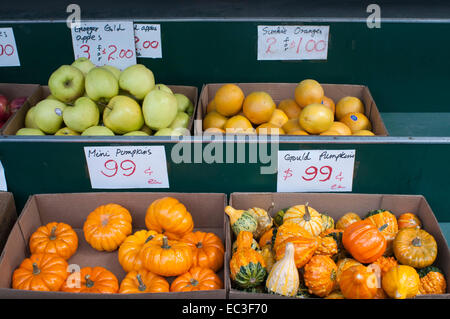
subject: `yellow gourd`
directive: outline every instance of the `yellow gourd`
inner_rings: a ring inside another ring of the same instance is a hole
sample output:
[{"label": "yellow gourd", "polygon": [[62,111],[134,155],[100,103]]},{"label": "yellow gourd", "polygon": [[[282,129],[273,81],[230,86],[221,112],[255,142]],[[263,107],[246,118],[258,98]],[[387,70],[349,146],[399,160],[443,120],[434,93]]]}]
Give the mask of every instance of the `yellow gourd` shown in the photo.
[{"label": "yellow gourd", "polygon": [[405,265],[399,265],[391,268],[382,278],[382,287],[385,292],[392,298],[399,299],[411,298],[417,295],[419,291],[420,281],[419,276],[417,272],[413,267]]},{"label": "yellow gourd", "polygon": [[294,245],[291,243],[287,243],[285,254],[283,258],[277,262],[276,262],[271,271],[266,282],[266,287],[269,292],[286,296],[295,296],[297,293],[299,285],[299,276],[297,268],[295,264],[294,255]]}]

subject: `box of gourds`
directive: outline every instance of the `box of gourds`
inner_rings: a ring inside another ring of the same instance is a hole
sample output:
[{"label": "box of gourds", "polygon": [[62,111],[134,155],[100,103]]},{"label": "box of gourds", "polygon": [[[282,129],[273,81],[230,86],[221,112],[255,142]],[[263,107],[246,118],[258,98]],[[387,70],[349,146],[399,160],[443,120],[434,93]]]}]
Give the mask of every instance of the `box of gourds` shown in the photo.
[{"label": "box of gourds", "polygon": [[424,196],[416,195],[340,194],[320,193],[233,193],[225,210],[230,251],[226,253],[230,271],[226,275],[226,285],[229,299],[262,298],[324,298],[328,299],[449,298],[450,258],[448,246],[437,221]]},{"label": "box of gourds", "polygon": [[226,293],[223,282],[227,266],[224,262],[225,249],[224,210],[226,203],[226,194],[145,193],[111,192],[107,193],[44,194],[31,196],[11,232],[0,260],[0,298],[163,298],[192,299],[196,298],[225,299]]}]

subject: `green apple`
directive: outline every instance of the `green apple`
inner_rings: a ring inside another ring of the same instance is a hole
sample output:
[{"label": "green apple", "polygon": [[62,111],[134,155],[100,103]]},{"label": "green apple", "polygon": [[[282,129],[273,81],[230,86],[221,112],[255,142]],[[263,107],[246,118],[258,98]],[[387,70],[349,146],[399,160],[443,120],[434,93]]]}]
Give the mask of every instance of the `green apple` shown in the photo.
[{"label": "green apple", "polygon": [[77,68],[73,66],[67,65],[62,65],[55,71],[51,75],[48,81],[48,84],[51,94],[61,101],[67,103],[75,100],[79,97],[83,95],[84,91],[85,84],[84,77],[83,73]]},{"label": "green apple", "polygon": [[73,106],[66,106],[63,112],[63,120],[67,127],[74,131],[81,132],[85,131],[89,127],[98,125],[99,121],[100,113],[96,103],[87,97],[79,97],[75,102]]},{"label": "green apple", "polygon": [[146,125],[152,129],[157,130],[168,127],[172,123],[176,116],[178,111],[177,101],[174,95],[166,92],[162,90],[152,90],[146,95],[142,105],[143,112]]},{"label": "green apple", "polygon": [[63,112],[66,106],[65,104],[61,102],[56,100],[52,100],[44,99],[38,103],[35,107],[34,116],[34,120],[37,127],[44,132],[48,134],[54,134],[60,129],[63,122]]},{"label": "green apple", "polygon": [[67,127],[64,127],[57,131],[54,135],[59,136],[65,135],[66,136],[73,136],[80,135],[80,133],[73,130]]},{"label": "green apple", "polygon": [[111,72],[115,76],[117,80],[119,80],[121,73],[121,71],[117,68],[113,66],[109,65],[105,65],[100,68],[104,68]]},{"label": "green apple", "polygon": [[25,117],[25,127],[27,128],[31,128],[38,129],[38,127],[35,122],[34,117],[36,108],[33,105],[28,111]]},{"label": "green apple", "polygon": [[95,68],[95,66],[88,58],[84,57],[80,57],[73,62],[72,65],[73,66],[77,68],[82,72],[85,77],[89,71],[94,68]]},{"label": "green apple", "polygon": [[47,96],[46,99],[53,100],[59,100],[53,95],[51,94]]},{"label": "green apple", "polygon": [[123,70],[120,76],[119,80],[119,84],[120,88],[128,92],[139,100],[142,100],[155,86],[155,81],[153,73],[150,69],[141,64],[135,64]]},{"label": "green apple", "polygon": [[141,131],[134,131],[130,132],[122,135],[125,136],[148,136],[150,135],[145,132]]},{"label": "green apple", "polygon": [[96,102],[107,104],[111,98],[117,95],[119,90],[118,81],[113,73],[104,68],[98,67],[90,70],[86,77],[85,82],[86,91],[90,99]]},{"label": "green apple", "polygon": [[20,128],[16,133],[16,135],[45,135],[41,130],[33,128]]},{"label": "green apple", "polygon": [[162,90],[167,92],[168,93],[174,94],[173,93],[173,91],[167,86],[163,84],[156,84],[154,88],[152,89],[155,90]]},{"label": "green apple", "polygon": [[183,128],[174,128],[176,129],[168,128],[164,128],[159,130],[153,135],[156,136],[181,136],[185,133]]},{"label": "green apple", "polygon": [[142,131],[148,134],[148,135],[152,135],[153,133],[153,132],[147,125],[143,125],[143,127],[139,130]]},{"label": "green apple", "polygon": [[114,136],[115,134],[108,128],[104,126],[92,126],[84,131],[81,135],[84,136]]},{"label": "green apple", "polygon": [[175,93],[174,95],[177,100],[178,111],[182,112],[186,112],[186,111],[192,104],[192,102],[184,95],[179,93]]},{"label": "green apple", "polygon": [[185,112],[189,115],[189,117],[193,116],[194,110],[194,105],[191,103],[188,107]]},{"label": "green apple", "polygon": [[183,112],[178,112],[175,118],[171,124],[170,123],[170,128],[174,129],[177,128],[187,128],[188,126],[190,117],[185,113]]},{"label": "green apple", "polygon": [[133,99],[129,97],[125,96],[118,95],[110,100],[103,113],[103,124],[117,134],[124,134],[132,131],[136,131],[140,129],[144,124],[144,120],[141,108],[139,104]]}]

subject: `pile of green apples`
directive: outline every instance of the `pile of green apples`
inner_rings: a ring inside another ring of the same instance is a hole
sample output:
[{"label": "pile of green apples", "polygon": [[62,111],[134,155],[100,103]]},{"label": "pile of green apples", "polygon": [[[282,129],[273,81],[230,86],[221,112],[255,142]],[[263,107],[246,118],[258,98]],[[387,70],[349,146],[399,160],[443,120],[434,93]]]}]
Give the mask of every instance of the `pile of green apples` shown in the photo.
[{"label": "pile of green apples", "polygon": [[63,65],[51,74],[48,84],[51,93],[48,97],[29,109],[25,119],[25,127],[17,131],[16,135],[85,135],[108,136],[121,135],[148,136],[153,134],[157,136],[174,136],[184,135],[190,119],[194,111],[194,107],[191,101],[185,95],[172,92],[170,88],[163,84],[156,84],[153,72],[142,64],[133,65],[122,71],[112,66],[107,65],[96,67],[88,58],[79,58],[70,65]]}]

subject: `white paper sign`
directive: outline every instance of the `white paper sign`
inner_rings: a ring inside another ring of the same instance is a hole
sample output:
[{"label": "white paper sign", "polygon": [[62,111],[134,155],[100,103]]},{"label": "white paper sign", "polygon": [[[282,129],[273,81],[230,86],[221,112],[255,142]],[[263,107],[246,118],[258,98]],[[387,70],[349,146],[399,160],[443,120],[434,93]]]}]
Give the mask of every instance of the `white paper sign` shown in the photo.
[{"label": "white paper sign", "polygon": [[355,150],[297,150],[293,151],[278,151],[278,165],[277,188],[277,192],[348,192],[352,191],[353,176],[355,157]]},{"label": "white paper sign", "polygon": [[4,169],[2,164],[0,161],[0,191],[7,191],[7,185],[5,175]]},{"label": "white paper sign", "polygon": [[258,52],[257,56],[258,60],[327,60],[328,45],[329,26],[258,26]]},{"label": "white paper sign", "polygon": [[106,21],[104,22],[94,21],[81,22],[80,27],[75,27],[71,28],[73,46],[75,59],[82,57],[88,57],[96,66],[101,66],[106,64],[114,66],[122,70],[129,66],[136,64],[136,53],[134,39],[134,32],[133,23],[128,21]]},{"label": "white paper sign", "polygon": [[0,66],[4,67],[5,66],[20,66],[20,62],[14,35],[12,28],[0,28]]},{"label": "white paper sign", "polygon": [[93,189],[114,189],[137,188],[169,188],[169,184],[166,159],[165,150],[164,146],[118,146],[116,147],[85,147],[84,149],[90,177],[91,185]]},{"label": "white paper sign", "polygon": [[136,49],[136,53],[137,57],[144,58],[162,58],[161,39],[161,30],[159,24],[134,24],[135,43]]}]

